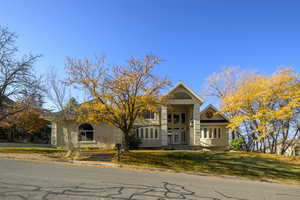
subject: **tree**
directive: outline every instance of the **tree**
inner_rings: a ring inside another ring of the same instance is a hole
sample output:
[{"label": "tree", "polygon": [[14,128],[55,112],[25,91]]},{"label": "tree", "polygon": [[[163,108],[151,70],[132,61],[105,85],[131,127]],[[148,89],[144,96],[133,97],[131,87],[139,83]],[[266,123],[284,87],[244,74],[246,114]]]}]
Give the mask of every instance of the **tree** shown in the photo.
[{"label": "tree", "polygon": [[[203,93],[208,96],[215,98],[221,103],[223,102],[225,97],[229,96],[231,94],[235,93],[241,84],[241,82],[253,77],[256,73],[255,71],[247,69],[241,70],[237,67],[222,67],[222,71],[213,73],[212,75],[207,78],[205,82],[206,84],[203,89]],[[248,128],[243,128],[245,127],[241,126],[233,131],[233,129],[231,132],[233,135],[232,139],[236,136],[243,139],[239,141],[243,141],[242,147],[247,150],[251,150],[252,146],[253,146],[253,142],[257,137],[251,133]],[[235,112],[224,112],[223,114],[229,118],[229,119],[233,117],[239,113]]]},{"label": "tree", "polygon": [[[72,120],[73,117],[75,113],[74,114],[74,109],[77,104],[76,100],[74,98],[70,98],[68,102],[68,97],[66,92],[67,88],[67,86],[62,80],[61,81],[57,75],[57,74],[53,67],[52,69],[47,75],[47,96],[51,103],[54,105],[56,113],[52,114],[51,117],[55,122]],[[66,155],[68,157],[73,153],[74,147],[72,143],[70,130],[66,129],[67,133],[66,139],[67,137],[67,143],[66,147],[68,151]]]},{"label": "tree", "polygon": [[300,135],[299,131],[300,118],[299,120],[300,96],[300,84],[299,75],[290,68],[284,68],[279,70],[270,76],[266,76],[261,74],[252,74],[240,80],[236,88],[230,92],[226,93],[222,98],[221,108],[221,112],[226,113],[231,116],[230,123],[228,127],[233,130],[238,130],[246,133],[251,138],[247,144],[247,150],[260,150],[264,152],[268,149],[272,153],[278,152],[278,147],[280,146],[279,152],[282,154],[290,147],[295,139]]},{"label": "tree", "polygon": [[107,66],[103,57],[98,59],[94,62],[92,62],[87,59],[79,59],[79,60],[68,58],[66,68],[69,76],[68,83],[78,88],[78,87],[88,92],[91,100],[81,105],[80,108],[81,112],[79,120],[86,120],[97,123],[103,122],[114,126],[120,129],[124,136],[124,146],[127,151],[128,141],[134,127],[136,120],[142,120],[141,114],[147,111],[154,111],[164,103],[164,100],[159,92],[171,83],[167,78],[162,78],[154,74],[153,71],[154,67],[160,63],[161,59],[151,55],[146,55],[143,60],[132,58],[128,60],[127,65],[118,65],[111,68]]},{"label": "tree", "polygon": [[0,26],[0,121],[6,119],[7,117],[23,111],[29,108],[32,104],[36,105],[38,101],[41,102],[41,88],[40,79],[35,76],[33,70],[33,65],[41,55],[30,55],[32,54],[24,55],[19,59],[18,58],[17,53],[19,53],[18,49],[15,45],[16,38],[17,38],[15,34],[9,31],[7,27]]}]

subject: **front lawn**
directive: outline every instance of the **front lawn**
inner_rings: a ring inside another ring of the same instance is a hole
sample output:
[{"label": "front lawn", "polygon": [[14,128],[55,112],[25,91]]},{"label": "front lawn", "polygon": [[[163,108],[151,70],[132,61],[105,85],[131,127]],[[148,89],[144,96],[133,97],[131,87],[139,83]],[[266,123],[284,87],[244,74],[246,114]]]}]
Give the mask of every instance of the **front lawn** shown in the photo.
[{"label": "front lawn", "polygon": [[290,158],[281,156],[258,153],[217,151],[206,152],[196,151],[131,151],[131,152],[123,155],[121,161],[123,164],[163,168],[182,171],[191,171],[238,176],[254,178],[262,178],[293,181],[300,182],[300,158]]},{"label": "front lawn", "polygon": [[1,147],[0,149],[0,153],[52,153],[59,152],[63,151],[63,148],[47,147]]}]

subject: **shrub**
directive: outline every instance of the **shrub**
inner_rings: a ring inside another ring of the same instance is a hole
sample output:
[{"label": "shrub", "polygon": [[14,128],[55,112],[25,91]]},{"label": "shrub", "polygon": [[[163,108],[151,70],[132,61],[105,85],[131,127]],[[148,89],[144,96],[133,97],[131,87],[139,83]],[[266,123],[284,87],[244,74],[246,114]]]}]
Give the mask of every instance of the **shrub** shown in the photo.
[{"label": "shrub", "polygon": [[244,139],[242,138],[236,138],[232,140],[230,144],[230,149],[235,150],[242,150],[242,144],[244,143]]},{"label": "shrub", "polygon": [[135,149],[139,149],[138,148],[142,142],[142,141],[133,134],[129,136],[128,135],[127,144],[129,149],[131,150]]}]

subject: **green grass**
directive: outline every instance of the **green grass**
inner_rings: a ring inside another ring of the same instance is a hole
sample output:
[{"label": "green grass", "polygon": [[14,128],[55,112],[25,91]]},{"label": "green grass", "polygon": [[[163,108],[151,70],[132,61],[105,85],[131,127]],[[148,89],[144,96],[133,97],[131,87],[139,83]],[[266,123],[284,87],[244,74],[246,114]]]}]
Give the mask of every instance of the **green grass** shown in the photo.
[{"label": "green grass", "polygon": [[1,152],[4,153],[53,153],[63,151],[63,148],[45,147],[1,147],[0,150],[0,154]]},{"label": "green grass", "polygon": [[192,171],[219,174],[230,175],[253,178],[262,178],[293,181],[300,182],[300,158],[289,158],[281,156],[257,153],[239,152],[218,152],[214,151],[210,152],[190,151],[133,151],[122,156],[121,163],[125,164],[142,166],[163,168],[184,171]]}]

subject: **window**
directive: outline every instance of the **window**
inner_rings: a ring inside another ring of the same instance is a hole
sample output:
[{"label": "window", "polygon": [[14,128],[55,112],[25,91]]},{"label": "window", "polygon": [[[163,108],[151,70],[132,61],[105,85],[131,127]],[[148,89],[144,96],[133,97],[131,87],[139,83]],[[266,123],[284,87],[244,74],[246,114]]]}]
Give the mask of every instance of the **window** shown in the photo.
[{"label": "window", "polygon": [[180,118],[179,114],[174,114],[173,117],[173,123],[175,124],[179,123],[180,119]]},{"label": "window", "polygon": [[200,134],[201,132],[200,137],[203,138],[203,136],[204,138],[203,133],[204,135],[203,128],[200,128]]},{"label": "window", "polygon": [[185,128],[182,128],[181,133],[181,138],[184,143],[186,142],[186,135]]},{"label": "window", "polygon": [[94,139],[94,131],[93,127],[89,124],[88,123],[84,123],[79,126],[79,130],[78,141],[93,141]]},{"label": "window", "polygon": [[148,128],[145,128],[145,138],[148,138]]},{"label": "window", "polygon": [[146,119],[154,119],[154,112],[146,111],[143,113],[142,114],[143,118]]},{"label": "window", "polygon": [[212,128],[209,128],[209,138],[212,138]]},{"label": "window", "polygon": [[218,138],[221,138],[221,128],[218,128]]},{"label": "window", "polygon": [[140,138],[144,138],[144,129],[142,127],[140,130]]},{"label": "window", "polygon": [[217,138],[217,128],[214,128],[213,137],[216,138]]},{"label": "window", "polygon": [[168,114],[168,120],[167,118],[168,122],[168,123],[172,123],[172,115],[170,114]]},{"label": "window", "polygon": [[183,125],[186,121],[186,117],[185,113],[181,113],[181,122]]},{"label": "window", "polygon": [[158,129],[155,129],[155,138],[158,138]]},{"label": "window", "polygon": [[204,138],[207,138],[207,128],[204,128]]},{"label": "window", "polygon": [[179,142],[179,128],[176,128],[174,129],[175,131],[174,143],[175,141],[176,143]]},{"label": "window", "polygon": [[153,128],[150,128],[150,138],[153,138]]}]

